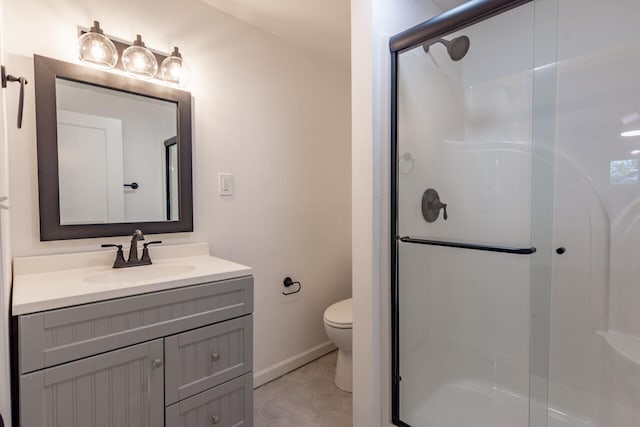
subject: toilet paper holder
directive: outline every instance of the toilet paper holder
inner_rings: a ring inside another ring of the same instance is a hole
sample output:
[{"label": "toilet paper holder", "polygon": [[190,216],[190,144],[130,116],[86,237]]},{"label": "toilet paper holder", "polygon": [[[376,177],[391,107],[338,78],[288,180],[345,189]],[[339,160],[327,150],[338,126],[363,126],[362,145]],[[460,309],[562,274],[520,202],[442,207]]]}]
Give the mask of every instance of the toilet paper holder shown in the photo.
[{"label": "toilet paper holder", "polygon": [[283,282],[283,285],[287,288],[297,284],[298,286],[297,290],[290,292],[282,292],[283,295],[290,295],[295,294],[301,291],[301,283],[298,281],[293,281],[290,277],[286,277]]}]

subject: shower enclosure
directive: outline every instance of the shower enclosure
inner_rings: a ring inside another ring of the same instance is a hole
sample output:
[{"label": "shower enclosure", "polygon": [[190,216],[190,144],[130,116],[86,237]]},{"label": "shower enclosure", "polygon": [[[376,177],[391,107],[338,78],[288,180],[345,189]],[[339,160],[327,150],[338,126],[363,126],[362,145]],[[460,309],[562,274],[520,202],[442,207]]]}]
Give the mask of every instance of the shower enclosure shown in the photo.
[{"label": "shower enclosure", "polygon": [[392,73],[392,161],[391,166],[393,422],[397,425],[419,427],[640,427],[640,181],[638,176],[640,141],[640,3],[636,0],[474,0],[390,38]]}]

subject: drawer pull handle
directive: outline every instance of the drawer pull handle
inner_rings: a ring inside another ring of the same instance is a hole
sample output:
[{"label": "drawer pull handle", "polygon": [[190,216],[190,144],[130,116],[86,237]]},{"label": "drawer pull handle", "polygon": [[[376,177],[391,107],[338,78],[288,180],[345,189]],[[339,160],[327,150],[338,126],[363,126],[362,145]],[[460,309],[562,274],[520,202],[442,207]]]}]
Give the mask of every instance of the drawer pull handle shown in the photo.
[{"label": "drawer pull handle", "polygon": [[162,359],[154,359],[152,363],[152,365],[154,368],[158,368],[162,366]]},{"label": "drawer pull handle", "polygon": [[211,354],[211,359],[216,362],[220,360],[220,354],[216,353],[212,353],[214,354]]},{"label": "drawer pull handle", "polygon": [[221,417],[213,415],[215,416],[212,416],[212,423],[214,424],[218,424],[220,422],[220,418]]}]

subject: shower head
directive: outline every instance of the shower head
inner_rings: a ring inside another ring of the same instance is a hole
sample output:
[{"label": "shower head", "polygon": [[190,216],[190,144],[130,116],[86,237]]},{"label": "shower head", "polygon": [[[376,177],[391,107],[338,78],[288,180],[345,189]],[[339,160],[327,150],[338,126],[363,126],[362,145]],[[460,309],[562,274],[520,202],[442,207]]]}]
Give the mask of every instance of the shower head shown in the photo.
[{"label": "shower head", "polygon": [[[463,35],[450,40],[440,39],[430,44],[439,43],[437,42],[444,44],[450,57],[454,61],[458,61],[462,59],[467,53],[469,49],[470,45],[470,41],[469,37]],[[428,53],[430,45],[425,43],[423,46],[424,51]]]}]

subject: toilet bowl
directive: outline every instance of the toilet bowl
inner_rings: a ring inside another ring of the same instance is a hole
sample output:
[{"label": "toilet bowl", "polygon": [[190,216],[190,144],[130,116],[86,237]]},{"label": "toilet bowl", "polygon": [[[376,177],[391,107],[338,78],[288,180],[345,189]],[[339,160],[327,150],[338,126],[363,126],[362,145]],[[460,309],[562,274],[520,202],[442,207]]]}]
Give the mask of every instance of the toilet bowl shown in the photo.
[{"label": "toilet bowl", "polygon": [[338,348],[338,353],[335,377],[335,383],[338,388],[348,392],[352,392],[352,326],[353,322],[352,299],[350,298],[335,303],[328,307],[324,313],[324,324],[326,332],[329,338]]}]

